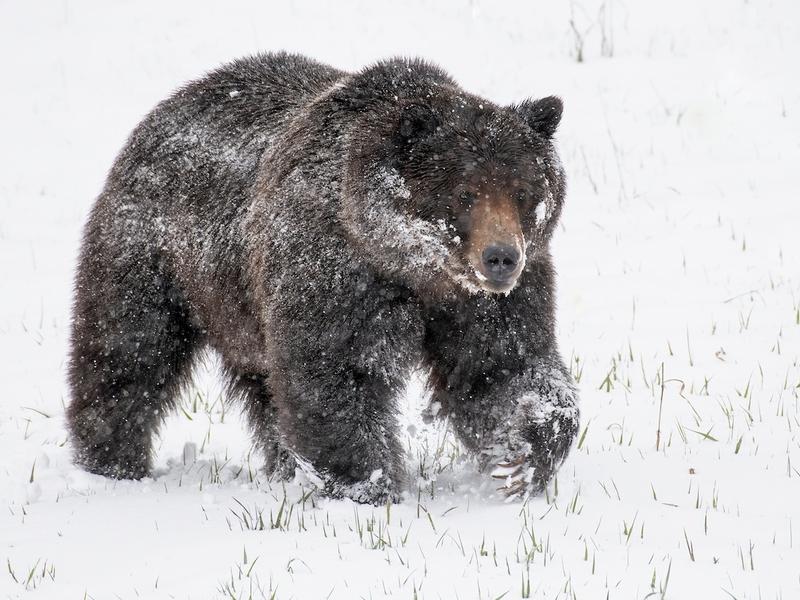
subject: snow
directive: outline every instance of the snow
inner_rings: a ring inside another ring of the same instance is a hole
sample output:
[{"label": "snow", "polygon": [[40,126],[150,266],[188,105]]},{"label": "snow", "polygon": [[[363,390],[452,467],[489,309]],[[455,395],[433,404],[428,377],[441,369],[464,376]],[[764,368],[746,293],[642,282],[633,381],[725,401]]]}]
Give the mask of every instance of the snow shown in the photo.
[{"label": "snow", "polygon": [[381,174],[385,188],[393,196],[407,200],[411,198],[411,192],[408,188],[404,179],[396,169],[389,170],[385,168],[381,170]]},{"label": "snow", "polygon": [[[402,177],[397,171],[380,170],[375,188],[383,193],[369,191],[367,211],[350,211],[360,215],[350,227],[354,236],[361,236],[368,240],[374,248],[379,248],[382,255],[389,256],[404,264],[411,264],[423,270],[431,263],[445,267],[450,253],[437,234],[437,229],[447,229],[445,222],[433,223],[429,221],[409,216],[393,209],[394,203],[411,198],[411,193]],[[405,250],[409,248],[414,249],[410,254]]]},{"label": "snow", "polygon": [[[444,2],[231,3],[89,1],[81,3],[5,3],[0,21],[0,75],[12,85],[0,102],[0,271],[4,277],[0,309],[0,551],[1,598],[549,598],[800,598],[800,224],[800,79],[793,75],[800,52],[800,8],[790,0],[532,3]],[[445,430],[421,422],[422,384],[414,380],[403,403],[409,460],[419,477],[401,505],[376,508],[308,496],[313,474],[286,485],[264,481],[238,410],[222,403],[212,356],[162,432],[154,477],[140,482],[106,480],[72,467],[63,417],[66,393],[64,368],[73,272],[82,225],[117,150],[138,120],[176,86],[234,57],[264,49],[297,50],[347,70],[395,54],[417,54],[442,65],[467,89],[503,104],[556,93],[565,100],[564,118],[557,134],[570,189],[553,250],[559,274],[559,341],[581,393],[582,426],[578,444],[545,497],[505,504],[499,482],[477,472]]]},{"label": "snow", "polygon": [[545,222],[547,215],[547,202],[540,202],[536,207],[535,212],[535,216],[537,223],[542,224],[542,227]]}]

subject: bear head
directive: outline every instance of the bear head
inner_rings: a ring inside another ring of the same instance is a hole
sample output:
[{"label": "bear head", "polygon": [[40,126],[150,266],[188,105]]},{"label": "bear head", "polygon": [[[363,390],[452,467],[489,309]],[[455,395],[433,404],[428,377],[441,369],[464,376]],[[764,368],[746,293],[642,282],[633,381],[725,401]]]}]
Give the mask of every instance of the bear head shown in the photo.
[{"label": "bear head", "polygon": [[355,114],[348,141],[348,155],[343,183],[342,218],[349,236],[360,247],[363,258],[379,271],[397,278],[421,294],[511,293],[529,264],[549,256],[548,245],[565,197],[565,175],[552,139],[562,115],[562,100],[552,96],[502,108],[462,90],[441,70],[423,62],[398,59],[369,67],[340,89],[340,98]]}]

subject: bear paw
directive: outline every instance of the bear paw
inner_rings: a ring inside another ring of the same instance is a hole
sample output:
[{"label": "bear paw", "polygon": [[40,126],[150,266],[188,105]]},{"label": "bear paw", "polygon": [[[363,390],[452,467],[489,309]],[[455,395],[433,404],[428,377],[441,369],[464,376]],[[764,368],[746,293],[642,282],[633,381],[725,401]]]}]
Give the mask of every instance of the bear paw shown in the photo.
[{"label": "bear paw", "polygon": [[327,478],[322,492],[327,496],[336,499],[348,498],[356,502],[364,504],[371,504],[377,506],[384,505],[388,503],[396,503],[401,500],[401,496],[394,481],[390,478],[385,476],[381,468],[372,473],[369,479],[363,481],[349,482],[334,478]]},{"label": "bear paw", "polygon": [[491,477],[503,481],[503,487],[498,488],[509,497],[526,497],[541,494],[566,458],[577,435],[579,423],[579,415],[576,392],[570,380],[558,370],[552,370],[547,377],[540,376],[534,379],[533,389],[517,397],[511,416],[494,435],[493,445],[483,451],[483,467],[491,467]]},{"label": "bear paw", "polygon": [[285,448],[277,446],[268,453],[264,465],[264,474],[272,481],[291,481],[295,476],[297,468],[300,466],[293,453]]},{"label": "bear paw", "polygon": [[523,454],[514,458],[504,458],[496,463],[490,474],[492,478],[502,483],[501,487],[497,488],[508,500],[519,499],[524,500],[532,496],[541,495],[553,474],[543,469],[539,469],[531,464],[530,457]]}]

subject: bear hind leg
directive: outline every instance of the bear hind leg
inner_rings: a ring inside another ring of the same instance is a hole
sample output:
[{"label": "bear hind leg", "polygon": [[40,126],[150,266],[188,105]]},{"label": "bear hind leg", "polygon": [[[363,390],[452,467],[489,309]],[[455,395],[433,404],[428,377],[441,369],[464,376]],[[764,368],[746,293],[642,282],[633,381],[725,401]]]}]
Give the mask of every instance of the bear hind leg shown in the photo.
[{"label": "bear hind leg", "polygon": [[84,252],[78,274],[69,373],[72,401],[66,413],[76,462],[91,472],[116,478],[137,479],[145,476],[151,467],[152,439],[168,410],[172,408],[179,389],[190,377],[192,360],[196,348],[200,343],[200,334],[191,324],[183,296],[157,264],[150,264],[140,255],[115,261],[90,246]]}]

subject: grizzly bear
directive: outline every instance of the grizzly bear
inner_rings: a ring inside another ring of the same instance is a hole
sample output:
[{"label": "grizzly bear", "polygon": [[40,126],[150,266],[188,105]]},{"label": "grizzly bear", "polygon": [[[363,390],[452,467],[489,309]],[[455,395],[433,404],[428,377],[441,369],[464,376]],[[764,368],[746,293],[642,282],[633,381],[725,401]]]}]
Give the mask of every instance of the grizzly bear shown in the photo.
[{"label": "grizzly bear", "polygon": [[351,74],[297,55],[281,53],[239,59],[187,85],[162,102],[137,126],[113,165],[86,225],[76,278],[69,372],[71,391],[68,420],[76,462],[92,472],[116,478],[143,478],[151,467],[153,437],[191,375],[193,360],[204,347],[220,354],[231,397],[240,398],[270,477],[290,477],[298,466],[313,471],[327,495],[368,503],[398,501],[404,485],[404,459],[397,421],[398,397],[413,370],[429,373],[430,417],[447,418],[458,437],[500,481],[505,494],[522,496],[541,492],[566,456],[578,430],[576,389],[556,349],[554,272],[548,246],[565,197],[565,175],[552,139],[563,111],[556,96],[504,107],[464,91],[442,70],[422,60],[390,59]]}]

